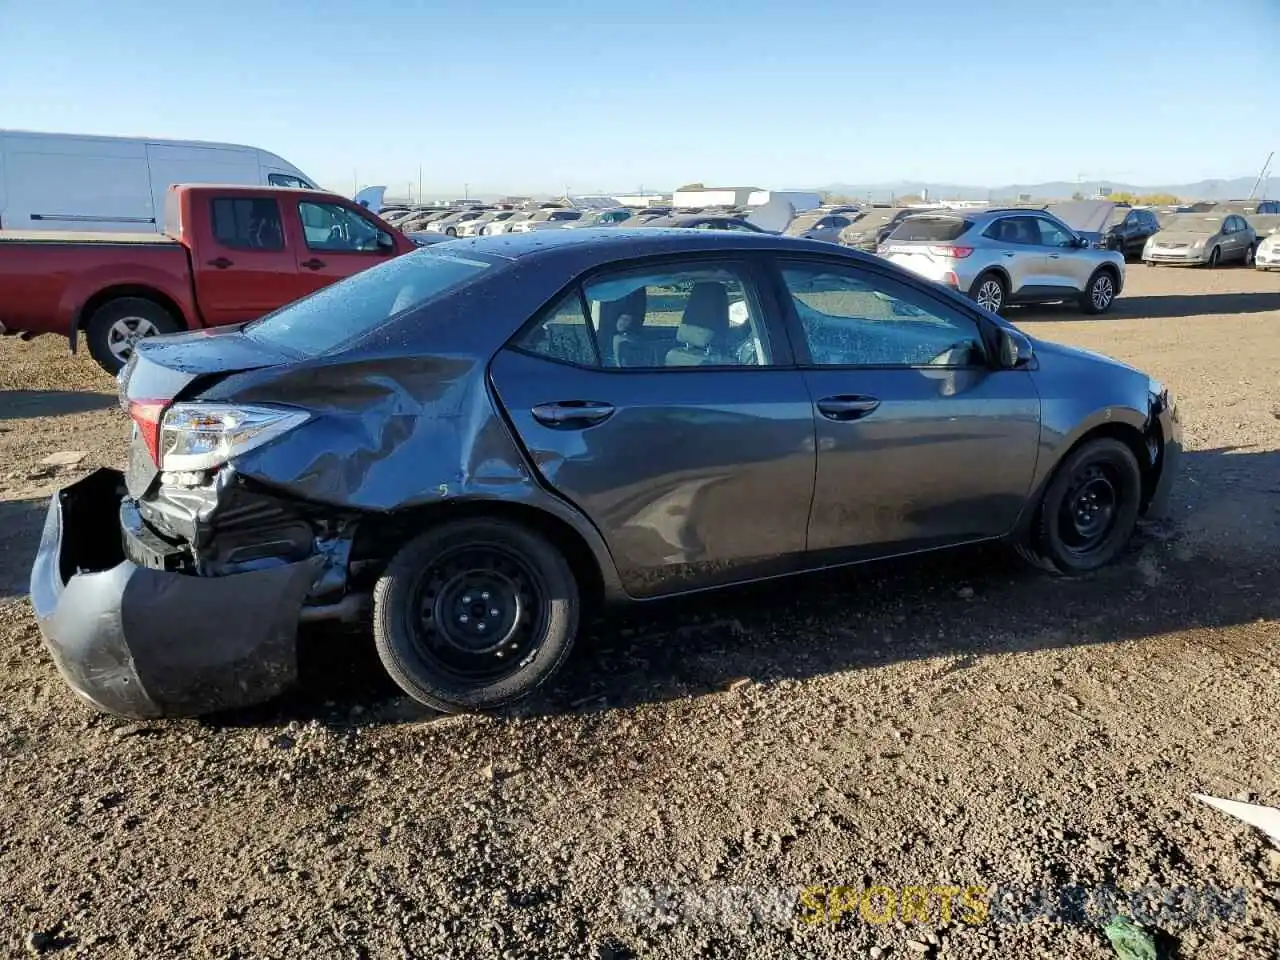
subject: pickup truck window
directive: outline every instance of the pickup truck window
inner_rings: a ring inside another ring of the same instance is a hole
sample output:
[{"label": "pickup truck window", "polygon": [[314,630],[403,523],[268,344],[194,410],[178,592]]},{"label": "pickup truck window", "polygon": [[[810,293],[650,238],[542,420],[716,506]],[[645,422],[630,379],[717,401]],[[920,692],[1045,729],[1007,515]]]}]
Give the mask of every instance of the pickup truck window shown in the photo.
[{"label": "pickup truck window", "polygon": [[377,329],[393,318],[474,279],[492,265],[484,260],[437,254],[424,249],[391,260],[320,290],[248,325],[244,333],[251,338],[303,355],[314,356],[328,353]]},{"label": "pickup truck window", "polygon": [[220,244],[232,248],[267,251],[284,250],[283,231],[278,203],[271,199],[243,198],[216,198],[211,200],[211,211],[214,236]]},{"label": "pickup truck window", "polygon": [[312,250],[335,252],[370,252],[378,250],[380,230],[370,222],[342,205],[316,202],[303,202],[298,205],[308,248]]}]

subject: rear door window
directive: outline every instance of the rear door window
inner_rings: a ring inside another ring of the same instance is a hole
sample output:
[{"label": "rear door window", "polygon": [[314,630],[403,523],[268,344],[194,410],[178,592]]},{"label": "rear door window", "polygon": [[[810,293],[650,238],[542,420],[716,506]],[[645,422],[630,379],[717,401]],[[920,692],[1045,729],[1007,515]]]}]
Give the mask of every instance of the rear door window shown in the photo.
[{"label": "rear door window", "polygon": [[211,203],[211,215],[213,234],[218,243],[227,247],[246,250],[277,251],[284,249],[284,239],[279,206],[275,199],[241,197],[237,198],[212,198]]}]

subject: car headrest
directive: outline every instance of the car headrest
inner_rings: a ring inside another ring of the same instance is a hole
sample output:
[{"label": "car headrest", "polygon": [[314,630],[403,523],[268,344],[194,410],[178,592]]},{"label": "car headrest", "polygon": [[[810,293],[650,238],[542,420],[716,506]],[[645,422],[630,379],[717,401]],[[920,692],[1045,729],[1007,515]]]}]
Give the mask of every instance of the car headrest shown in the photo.
[{"label": "car headrest", "polygon": [[682,323],[677,330],[676,337],[677,341],[691,348],[704,350],[709,348],[716,339],[716,332],[706,328],[692,324]]},{"label": "car headrest", "polygon": [[681,319],[681,327],[686,325],[702,328],[711,332],[712,336],[727,332],[729,325],[728,292],[723,282],[705,281],[694,284]]}]

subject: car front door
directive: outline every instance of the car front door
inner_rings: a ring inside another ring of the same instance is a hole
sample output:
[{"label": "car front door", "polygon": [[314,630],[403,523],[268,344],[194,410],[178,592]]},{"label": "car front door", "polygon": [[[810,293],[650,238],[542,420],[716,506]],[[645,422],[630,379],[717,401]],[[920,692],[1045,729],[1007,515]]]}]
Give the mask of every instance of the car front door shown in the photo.
[{"label": "car front door", "polygon": [[1084,291],[1095,266],[1094,258],[1083,253],[1076,243],[1076,236],[1066,228],[1044,217],[1034,217],[1034,221],[1040,237],[1040,246],[1045,258],[1044,283],[1067,298]]},{"label": "car front door", "polygon": [[787,337],[765,310],[755,267],[748,261],[688,259],[614,269],[587,278],[539,316],[491,362],[491,379],[497,394],[543,482],[586,514],[605,538],[626,590],[640,598],[796,570],[803,562],[815,464],[812,408],[803,375],[792,364]]},{"label": "car front door", "polygon": [[197,302],[204,321],[212,325],[237,323],[255,319],[298,298],[305,292],[299,282],[294,250],[286,243],[279,206],[276,198],[243,194],[210,197],[206,217],[195,217],[192,264]]},{"label": "car front door", "polygon": [[1028,371],[1000,369],[989,361],[989,343],[979,315],[933,294],[928,288],[866,265],[789,257],[779,262],[779,292],[813,402],[818,455],[808,542],[812,564],[864,559],[1001,536],[1012,530],[1028,497],[1036,463],[1040,429],[1040,399]]},{"label": "car front door", "polygon": [[297,205],[299,240],[294,246],[297,257],[297,271],[304,293],[309,293],[383,262],[394,252],[394,242],[391,235],[354,210],[341,204],[317,200],[300,201]]}]

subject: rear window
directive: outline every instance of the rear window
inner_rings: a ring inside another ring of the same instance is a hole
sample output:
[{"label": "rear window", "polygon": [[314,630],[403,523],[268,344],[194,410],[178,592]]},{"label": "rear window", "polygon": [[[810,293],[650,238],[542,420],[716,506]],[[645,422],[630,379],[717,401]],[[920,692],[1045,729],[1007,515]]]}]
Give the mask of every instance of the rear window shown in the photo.
[{"label": "rear window", "polygon": [[316,292],[248,325],[244,331],[250,338],[300,354],[314,356],[330,352],[379,328],[398,315],[439,297],[475,279],[493,266],[489,262],[423,250],[394,259]]},{"label": "rear window", "polygon": [[943,242],[955,240],[972,227],[972,221],[948,217],[946,218],[907,218],[890,234],[889,241],[916,241]]}]

